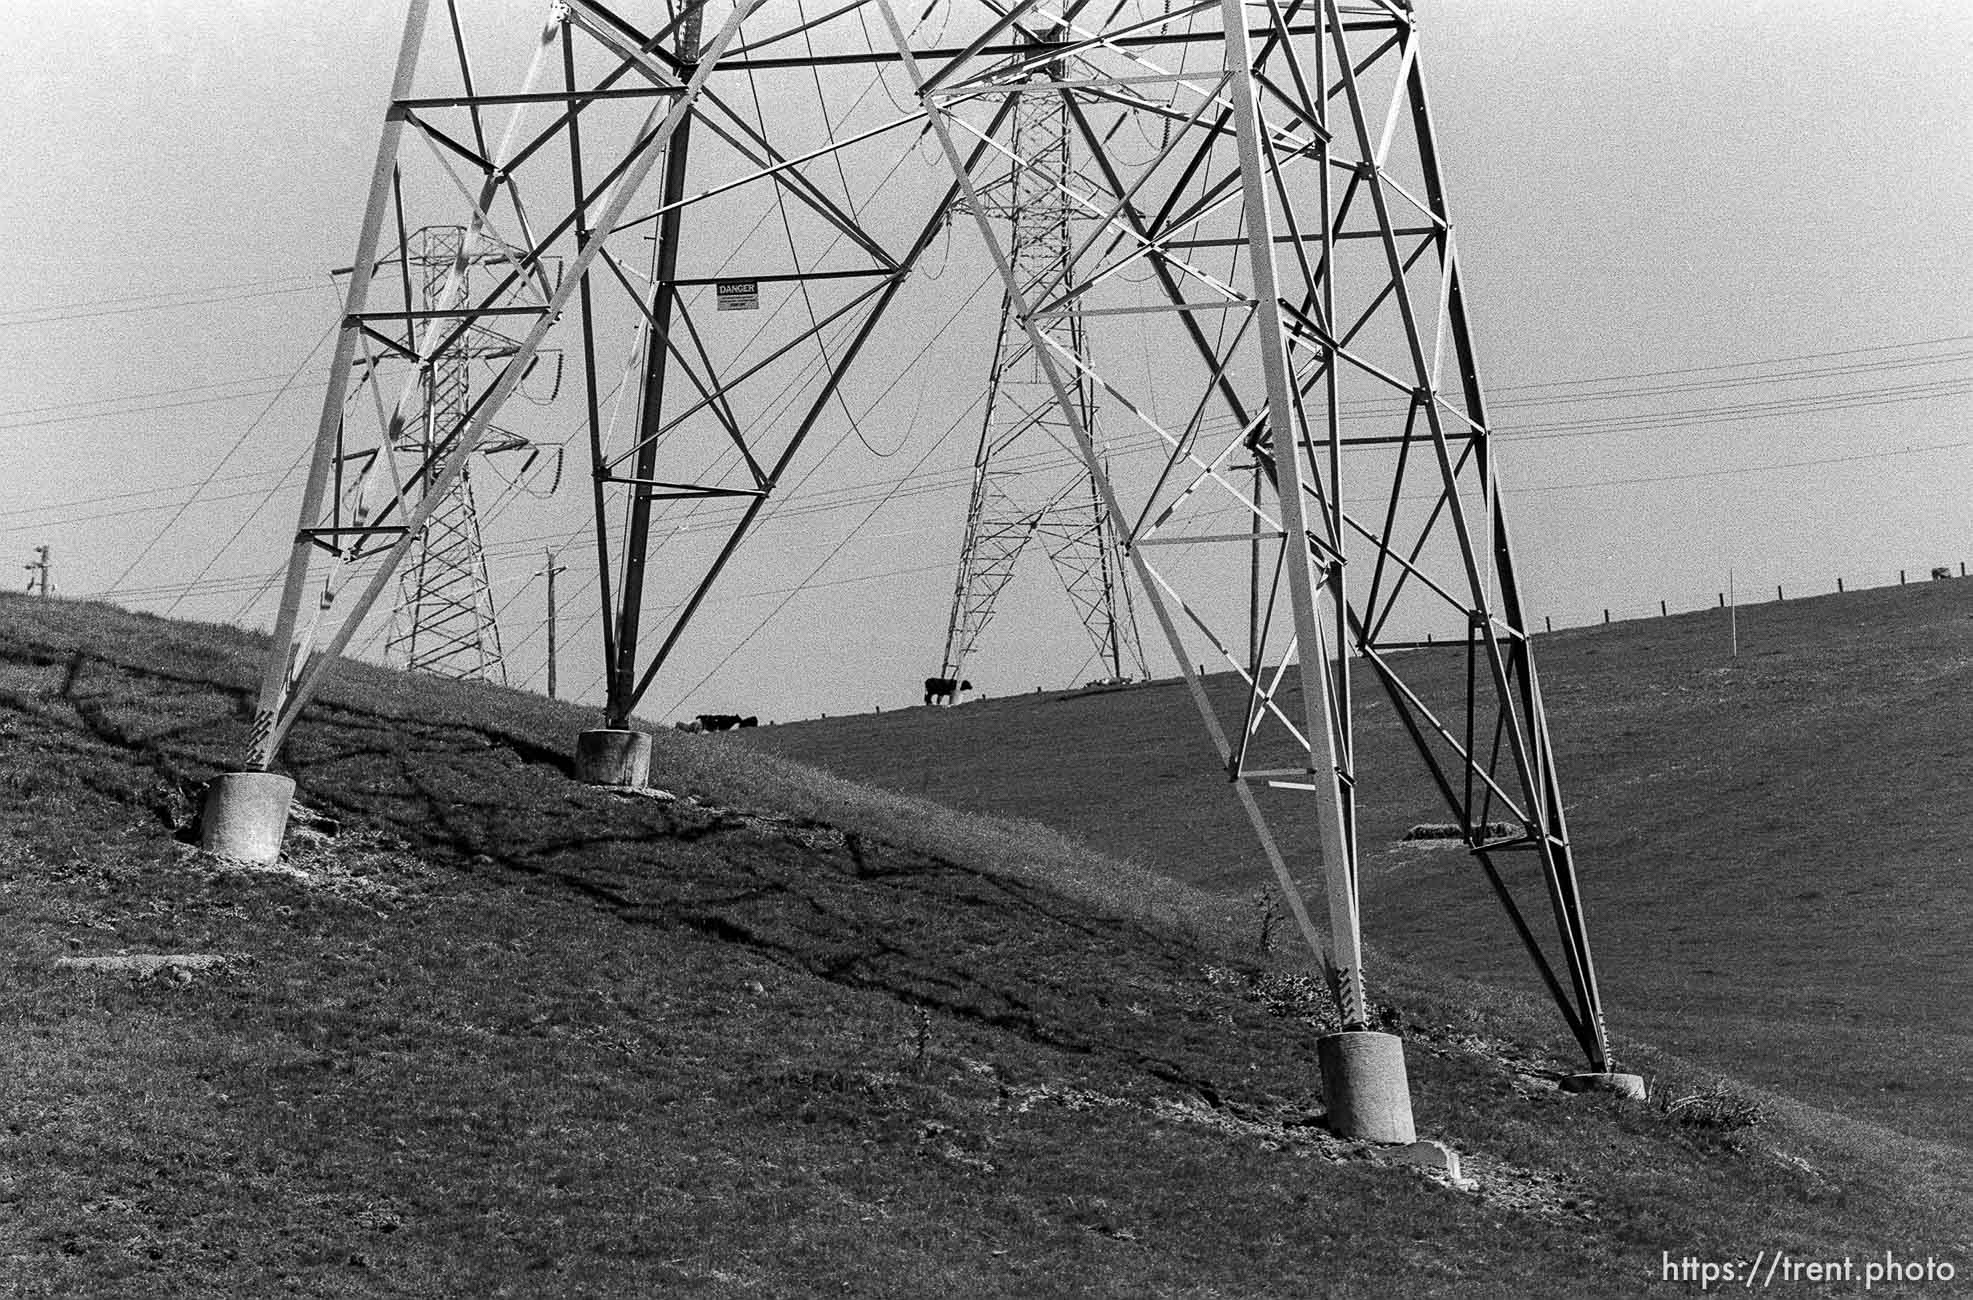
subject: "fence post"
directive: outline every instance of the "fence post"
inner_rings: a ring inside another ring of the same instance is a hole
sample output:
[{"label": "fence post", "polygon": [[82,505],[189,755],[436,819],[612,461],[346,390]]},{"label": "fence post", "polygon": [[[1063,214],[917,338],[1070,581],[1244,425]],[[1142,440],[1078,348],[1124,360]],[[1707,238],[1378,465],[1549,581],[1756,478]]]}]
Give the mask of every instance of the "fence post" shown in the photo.
[{"label": "fence post", "polygon": [[1607,625],[1610,621],[1610,610],[1606,607],[1603,611],[1603,623]]},{"label": "fence post", "polygon": [[1544,616],[1545,632],[1553,633],[1552,620],[1552,616]]},{"label": "fence post", "polygon": [[1778,602],[1785,600],[1785,595],[1784,597],[1782,586],[1778,584],[1776,589]]},{"label": "fence post", "polygon": [[1845,591],[1844,580],[1841,576],[1838,576],[1837,581],[1837,590],[1839,594],[1843,593]]},{"label": "fence post", "polygon": [[1668,616],[1667,604],[1666,600],[1662,599],[1660,600],[1661,617]]},{"label": "fence post", "polygon": [[1906,585],[1906,570],[1900,568],[1899,577],[1900,585]]}]

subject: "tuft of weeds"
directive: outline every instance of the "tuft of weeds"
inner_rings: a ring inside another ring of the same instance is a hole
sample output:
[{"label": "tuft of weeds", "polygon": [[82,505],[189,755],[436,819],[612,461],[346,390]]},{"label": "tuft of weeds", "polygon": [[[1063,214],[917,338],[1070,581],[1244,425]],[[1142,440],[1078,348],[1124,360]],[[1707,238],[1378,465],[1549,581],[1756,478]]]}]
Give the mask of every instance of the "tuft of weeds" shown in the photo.
[{"label": "tuft of weeds", "polygon": [[1258,920],[1257,951],[1264,956],[1273,951],[1276,933],[1287,918],[1279,898],[1274,890],[1264,887],[1255,892],[1252,903],[1254,912]]},{"label": "tuft of weeds", "polygon": [[910,1074],[915,1079],[923,1079],[927,1073],[929,1049],[932,1031],[931,1015],[923,1006],[913,1007],[913,1035]]},{"label": "tuft of weeds", "polygon": [[1682,1125],[1718,1133],[1732,1133],[1759,1126],[1767,1117],[1765,1108],[1759,1101],[1724,1084],[1717,1083],[1690,1091],[1661,1085],[1650,1092],[1650,1102],[1657,1112]]},{"label": "tuft of weeds", "polygon": [[[1420,823],[1410,826],[1399,839],[1403,842],[1440,840],[1463,841],[1467,838],[1465,829],[1458,824],[1444,823]],[[1514,834],[1514,828],[1505,823],[1489,822],[1476,828],[1476,838],[1484,842],[1505,839]]]}]

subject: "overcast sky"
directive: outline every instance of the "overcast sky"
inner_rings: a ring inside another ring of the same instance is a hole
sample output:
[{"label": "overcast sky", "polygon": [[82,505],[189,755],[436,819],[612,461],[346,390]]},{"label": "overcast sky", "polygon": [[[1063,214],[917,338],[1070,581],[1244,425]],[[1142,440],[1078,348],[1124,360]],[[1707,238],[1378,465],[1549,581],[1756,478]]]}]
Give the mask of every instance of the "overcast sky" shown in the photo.
[{"label": "overcast sky", "polygon": [[[1534,610],[1564,624],[1712,603],[1732,567],[1742,597],[1880,584],[1973,557],[1973,432],[1963,414],[1972,391],[1973,6],[1951,2],[1555,3],[1551,0],[1423,0],[1424,55],[1521,563]],[[0,316],[0,558],[21,586],[34,545],[53,545],[63,594],[264,626],[271,611],[259,582],[282,562],[298,494],[291,467],[311,438],[335,300],[325,270],[349,261],[402,10],[366,0],[93,1],[37,8],[0,47],[0,99],[11,146],[0,224],[10,272]],[[761,536],[646,711],[654,718],[732,708],[785,718],[913,702],[912,682],[935,669],[965,504],[963,485],[887,514],[823,513]],[[970,675],[997,694],[1088,676],[1055,581],[1038,568],[1024,578]],[[592,684],[600,661],[591,592],[569,577],[564,689]],[[524,590],[540,564],[518,543],[543,529],[519,512],[488,524],[502,591]],[[518,680],[540,688],[539,604],[522,601],[508,633]],[[850,441],[815,473],[815,488],[900,473]],[[538,4],[470,5],[482,20],[508,14],[517,47],[533,36]],[[785,594],[815,554],[851,537],[807,595]],[[972,441],[957,437],[925,466],[962,478]]]}]

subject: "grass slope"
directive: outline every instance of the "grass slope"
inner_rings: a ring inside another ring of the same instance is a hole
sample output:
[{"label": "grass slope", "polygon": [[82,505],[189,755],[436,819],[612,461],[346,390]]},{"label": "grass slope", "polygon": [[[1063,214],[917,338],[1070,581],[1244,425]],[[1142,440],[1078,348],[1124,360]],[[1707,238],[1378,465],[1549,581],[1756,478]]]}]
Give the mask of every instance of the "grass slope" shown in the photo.
[{"label": "grass slope", "polygon": [[[1723,610],[1539,637],[1538,653],[1610,1022],[1618,1033],[1671,1047],[1724,1071],[1916,1135],[1973,1148],[1973,1113],[1964,1096],[1973,1049],[1973,952],[1965,926],[1973,905],[1973,583],[1941,582],[1741,609],[1739,658],[1730,658]],[[1210,787],[1217,770],[1186,692],[1166,681],[1120,692],[1069,692],[774,727],[750,741],[851,777],[982,812],[1035,818],[1085,837],[1093,846],[1211,889],[1251,893],[1266,869],[1235,802]],[[1406,826],[1446,818],[1388,707],[1360,676],[1359,764],[1368,934],[1385,952],[1511,987],[1536,988],[1533,974],[1477,871],[1456,847],[1399,844]],[[1463,661],[1444,651],[1440,671],[1455,674]]]},{"label": "grass slope", "polygon": [[[1308,977],[1257,952],[1246,918],[1219,899],[1110,861],[1039,825],[993,822],[870,790],[711,738],[659,736],[656,780],[679,797],[633,796],[571,784],[561,755],[585,717],[537,698],[350,668],[295,732],[288,757],[316,819],[294,832],[280,869],[249,872],[183,842],[193,791],[239,743],[261,646],[243,635],[83,606],[0,598],[0,895],[9,943],[0,1002],[0,1289],[22,1296],[543,1295],[1221,1296],[1642,1293],[1660,1288],[1661,1251],[1727,1261],[1782,1247],[1803,1256],[1968,1256],[1967,1179],[1942,1149],[1782,1103],[1755,1129],[1712,1123],[1723,1114],[1564,1098],[1543,1083],[1552,1032],[1539,1008],[1400,969],[1383,986],[1407,1034],[1421,1129],[1464,1152],[1477,1185],[1462,1190],[1325,1137],[1311,1053],[1322,1003]],[[224,954],[226,966],[142,977],[76,974],[60,959],[121,952]]]}]

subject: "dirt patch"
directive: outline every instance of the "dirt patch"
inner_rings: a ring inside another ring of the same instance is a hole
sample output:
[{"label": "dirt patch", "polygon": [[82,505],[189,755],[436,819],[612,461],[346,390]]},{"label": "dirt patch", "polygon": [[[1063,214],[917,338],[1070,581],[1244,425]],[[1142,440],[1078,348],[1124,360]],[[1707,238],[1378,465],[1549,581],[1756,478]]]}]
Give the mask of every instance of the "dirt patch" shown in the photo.
[{"label": "dirt patch", "polygon": [[55,968],[90,975],[128,975],[138,979],[169,978],[182,983],[191,982],[197,973],[233,973],[250,960],[245,954],[113,954],[115,955],[61,957],[54,962]]}]

